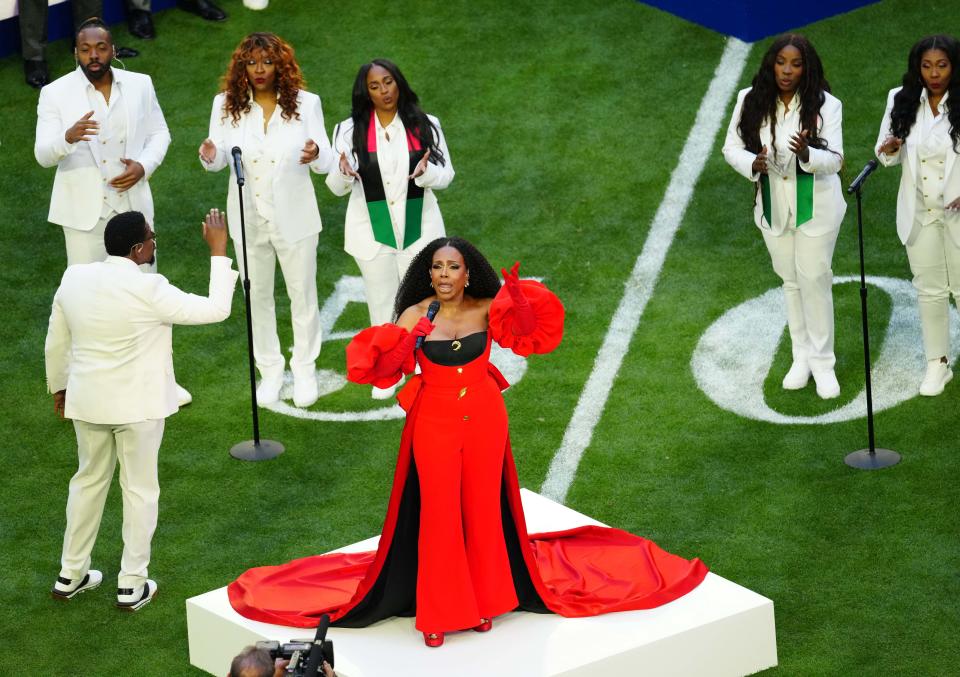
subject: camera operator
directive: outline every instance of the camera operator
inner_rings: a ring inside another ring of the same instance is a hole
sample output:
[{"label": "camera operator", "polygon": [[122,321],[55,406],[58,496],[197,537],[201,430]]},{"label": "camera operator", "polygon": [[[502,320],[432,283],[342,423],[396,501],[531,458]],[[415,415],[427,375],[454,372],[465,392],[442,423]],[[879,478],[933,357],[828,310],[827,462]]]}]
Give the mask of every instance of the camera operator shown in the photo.
[{"label": "camera operator", "polygon": [[[265,649],[251,645],[244,648],[233,660],[227,677],[283,677],[288,664],[287,660],[271,658],[270,652]],[[327,661],[322,662],[322,673],[324,677],[338,677]]]}]

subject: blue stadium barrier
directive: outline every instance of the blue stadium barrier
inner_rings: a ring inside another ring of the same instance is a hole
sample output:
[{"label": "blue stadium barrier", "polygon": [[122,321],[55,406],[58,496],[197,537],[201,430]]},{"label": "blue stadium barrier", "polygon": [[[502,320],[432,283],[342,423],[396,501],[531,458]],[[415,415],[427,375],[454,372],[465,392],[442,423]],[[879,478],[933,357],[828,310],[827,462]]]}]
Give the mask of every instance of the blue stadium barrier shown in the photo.
[{"label": "blue stadium barrier", "polygon": [[806,24],[837,15],[874,3],[879,0],[809,0],[801,4],[766,0],[643,0],[644,3],[726,35],[732,35],[746,42],[752,42],[798,28],[798,20]]},{"label": "blue stadium barrier", "polygon": [[[63,38],[71,37],[72,32],[72,11],[69,1],[50,6],[48,16],[48,44]],[[19,22],[17,17],[13,17],[0,22],[0,58],[13,54],[19,54],[20,48]],[[104,20],[111,25],[125,21],[124,0],[104,0]],[[151,5],[153,12],[174,7],[176,0],[152,0]],[[135,41],[129,41],[129,46],[136,47]]]}]

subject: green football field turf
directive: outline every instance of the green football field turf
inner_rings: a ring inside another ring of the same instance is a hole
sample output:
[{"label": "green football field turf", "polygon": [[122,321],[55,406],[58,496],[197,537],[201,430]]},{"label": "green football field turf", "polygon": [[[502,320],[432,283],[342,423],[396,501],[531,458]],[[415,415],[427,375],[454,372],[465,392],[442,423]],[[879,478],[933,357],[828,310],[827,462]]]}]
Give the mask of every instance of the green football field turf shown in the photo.
[{"label": "green football field turf", "polygon": [[[139,43],[117,26],[116,41],[142,49],[126,66],[152,75],[174,141],[151,183],[156,206],[160,270],[182,289],[205,291],[209,264],[198,226],[206,208],[224,207],[228,174],[206,175],[196,159],[220,76],[238,39],[254,30],[272,30],[294,44],[310,88],[322,97],[328,130],[348,114],[350,89],[358,64],[380,55],[398,62],[428,110],[442,120],[458,177],[438,196],[448,231],[476,241],[498,269],[520,259],[522,273],[540,277],[562,297],[568,311],[565,342],[552,355],[532,357],[522,380],[505,394],[521,485],[538,491],[560,443],[724,47],[723,36],[628,0],[512,4],[493,1],[342,3],[277,0],[261,14],[228,0],[229,22],[211,25],[177,10],[156,15],[157,41]],[[956,417],[960,385],[950,384],[940,398],[911,397],[876,414],[877,445],[901,451],[903,463],[879,472],[852,471],[842,456],[867,444],[863,416],[828,424],[776,424],[722,410],[698,386],[690,361],[704,332],[729,310],[778,286],[761,238],[751,221],[751,187],[724,163],[720,150],[731,100],[721,130],[565,502],[608,524],[651,538],[673,553],[702,558],[713,571],[775,601],[779,675],[956,675],[956,631],[960,626],[960,535]],[[58,571],[67,483],[77,464],[72,426],[57,419],[44,383],[43,344],[51,299],[65,264],[62,230],[45,222],[54,171],[41,169],[32,158],[37,93],[23,84],[19,57],[0,58],[0,160],[0,285],[5,291],[0,388],[5,474],[0,495],[0,672],[13,675],[200,675],[189,666],[184,599],[224,585],[250,566],[277,563],[362,540],[380,531],[402,422],[308,421],[261,410],[262,435],[283,441],[288,451],[275,461],[248,465],[228,458],[229,446],[250,436],[243,302],[239,291],[226,323],[174,331],[176,373],[196,401],[168,420],[160,461],[162,495],[151,569],[161,595],[139,614],[120,614],[112,606],[120,548],[120,487],[111,490],[92,562],[106,574],[102,588],[61,605],[47,595]],[[960,8],[954,3],[889,0],[800,29],[816,44],[835,94],[844,102],[845,186],[871,156],[888,89],[898,84],[910,45],[921,35],[960,27]],[[782,340],[762,388],[768,408],[789,416],[814,417],[854,401],[864,382],[857,284],[835,287],[839,401],[822,402],[812,389],[785,394],[778,384],[789,363],[789,348]],[[898,170],[879,170],[865,192],[868,272],[908,282],[909,268],[893,227]],[[359,273],[342,249],[345,202],[332,196],[318,176],[315,182],[325,229],[320,238],[318,288],[322,304],[341,278]],[[833,260],[836,276],[858,273],[855,204],[851,201]],[[314,412],[360,412],[376,408],[365,387],[349,385],[312,406]],[[870,288],[872,349],[879,356],[894,307],[886,293]],[[325,342],[318,367],[343,373],[345,338]],[[335,332],[362,328],[366,309],[354,302],[338,320]],[[64,41],[50,47],[51,72],[61,75],[74,65]],[[278,323],[285,346],[291,341],[288,312],[278,277]],[[739,86],[748,85],[767,42],[753,46]],[[923,370],[904,369],[914,393]]]}]

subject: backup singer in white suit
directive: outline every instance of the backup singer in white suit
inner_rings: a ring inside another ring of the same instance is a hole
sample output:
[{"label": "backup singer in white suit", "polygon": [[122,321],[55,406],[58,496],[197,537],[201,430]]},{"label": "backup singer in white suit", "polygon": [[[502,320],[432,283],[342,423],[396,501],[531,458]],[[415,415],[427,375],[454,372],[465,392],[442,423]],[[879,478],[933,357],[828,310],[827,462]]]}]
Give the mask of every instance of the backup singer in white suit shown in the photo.
[{"label": "backup singer in white suit", "polygon": [[960,98],[960,43],[950,36],[936,35],[920,39],[911,50],[902,87],[890,90],[875,149],[878,160],[885,166],[901,165],[902,171],[898,194],[896,221],[898,235],[905,247],[918,296],[919,312],[927,367],[919,388],[920,395],[933,396],[940,394],[953,375],[948,363],[949,343],[949,296],[952,291],[956,302],[960,297],[960,164],[957,160],[960,143],[960,104],[954,105]]},{"label": "backup singer in white suit", "polygon": [[[353,87],[351,117],[336,125],[332,142],[334,153],[339,155],[339,170],[328,173],[326,185],[337,196],[350,195],[345,220],[345,251],[354,257],[363,278],[371,325],[375,326],[395,320],[393,303],[401,281],[411,261],[426,244],[445,234],[443,219],[434,192],[448,187],[455,174],[439,119],[420,110],[418,98],[396,65],[385,59],[376,59],[360,68]],[[373,398],[386,399],[393,394],[395,388],[383,389],[373,387]]]},{"label": "backup singer in white suit", "polygon": [[123,510],[123,553],[119,570],[117,607],[134,610],[150,601],[156,590],[156,583],[147,579],[151,541],[157,522],[159,493],[157,459],[166,417],[178,411],[172,359],[172,324],[208,324],[228,318],[237,274],[226,255],[227,232],[219,212],[213,210],[206,218],[203,234],[212,255],[208,297],[182,292],[160,275],[142,272],[138,265],[150,262],[155,252],[154,234],[138,211],[115,216],[104,229],[108,257],[105,261],[68,267],[54,299],[45,346],[47,382],[58,412],[73,421],[77,439],[79,466],[70,483],[60,576],[52,591],[57,598],[68,599],[99,584],[103,575],[90,568],[92,551],[115,466],[119,460]]},{"label": "backup singer in white suit", "polygon": [[840,101],[830,94],[820,61],[812,45],[800,35],[786,35],[776,39],[765,55],[751,88],[740,91],[723,146],[724,158],[737,172],[756,184],[754,217],[769,251],[775,272],[782,280],[794,362],[781,383],[785,389],[803,389],[813,374],[818,395],[825,399],[837,397],[841,391],[834,372],[834,317],[832,295],[832,255],[846,207],[838,174],[843,163],[842,110]]},{"label": "backup singer in white suit", "polygon": [[51,198],[48,220],[63,227],[69,265],[103,260],[106,256],[103,244],[103,228],[112,215],[131,210],[141,211],[152,226],[154,221],[154,208],[148,180],[163,160],[170,141],[170,136],[149,76],[110,68],[115,46],[108,29],[97,20],[83,23],[77,35],[77,69],[42,88],[39,100],[35,147],[35,158],[44,167],[57,167]]},{"label": "backup singer in white suit", "polygon": [[303,80],[291,47],[272,33],[254,33],[244,39],[235,51],[224,80],[224,91],[214,98],[208,137],[200,147],[201,162],[208,171],[218,171],[229,165],[231,172],[227,203],[231,234],[242,270],[239,194],[230,149],[240,147],[246,183],[243,192],[250,283],[255,361],[262,378],[256,394],[260,405],[278,401],[283,380],[285,362],[277,332],[274,299],[275,265],[279,261],[290,302],[293,331],[293,351],[290,362],[294,380],[294,404],[303,407],[313,404],[318,396],[315,365],[322,343],[316,282],[316,254],[321,221],[310,172],[327,173],[335,161],[327,139],[319,96],[302,90]]}]

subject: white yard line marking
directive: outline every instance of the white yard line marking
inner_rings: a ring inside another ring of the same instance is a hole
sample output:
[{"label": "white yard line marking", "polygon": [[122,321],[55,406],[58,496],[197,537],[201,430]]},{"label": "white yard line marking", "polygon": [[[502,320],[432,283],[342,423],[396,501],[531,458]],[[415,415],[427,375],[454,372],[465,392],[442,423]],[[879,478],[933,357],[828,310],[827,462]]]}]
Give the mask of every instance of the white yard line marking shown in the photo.
[{"label": "white yard line marking", "polygon": [[558,502],[564,502],[581,460],[603,411],[613,384],[646,305],[651,296],[668,252],[691,198],[698,179],[713,148],[715,138],[723,123],[727,105],[737,86],[751,45],[730,37],[696,116],[695,122],[687,138],[663,199],[658,208],[649,233],[629,279],[625,285],[625,292],[616,311],[558,450],[552,461],[540,493]]}]

